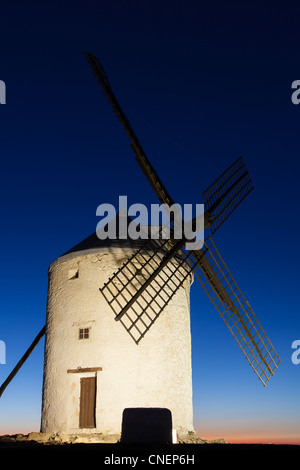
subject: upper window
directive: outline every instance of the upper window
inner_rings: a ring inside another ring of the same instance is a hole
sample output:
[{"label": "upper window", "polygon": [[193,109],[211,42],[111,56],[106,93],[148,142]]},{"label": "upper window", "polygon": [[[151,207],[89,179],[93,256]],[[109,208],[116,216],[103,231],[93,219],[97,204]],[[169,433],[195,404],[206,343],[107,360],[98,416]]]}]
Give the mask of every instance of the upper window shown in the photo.
[{"label": "upper window", "polygon": [[90,329],[88,328],[80,328],[79,331],[79,339],[88,339],[89,337]]},{"label": "upper window", "polygon": [[68,280],[75,279],[77,279],[79,276],[79,269],[77,268],[73,269],[70,269],[68,272]]}]

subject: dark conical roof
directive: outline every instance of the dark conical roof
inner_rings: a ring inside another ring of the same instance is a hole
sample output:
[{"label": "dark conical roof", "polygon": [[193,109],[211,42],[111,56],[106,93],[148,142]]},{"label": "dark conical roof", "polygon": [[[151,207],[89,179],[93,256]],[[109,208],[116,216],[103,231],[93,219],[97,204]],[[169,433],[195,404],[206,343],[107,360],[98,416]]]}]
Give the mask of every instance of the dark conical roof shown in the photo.
[{"label": "dark conical roof", "polygon": [[[131,239],[128,237],[125,239],[119,238],[120,234],[120,217],[125,217],[127,226],[128,227],[130,223],[134,222],[127,214],[123,214],[119,213],[116,217],[116,239],[107,238],[103,240],[98,237],[96,232],[92,234],[63,254],[62,256],[77,252],[82,251],[101,248],[127,248],[138,249],[145,244],[148,240],[140,238],[136,240]],[[108,224],[104,227],[107,228]]]}]

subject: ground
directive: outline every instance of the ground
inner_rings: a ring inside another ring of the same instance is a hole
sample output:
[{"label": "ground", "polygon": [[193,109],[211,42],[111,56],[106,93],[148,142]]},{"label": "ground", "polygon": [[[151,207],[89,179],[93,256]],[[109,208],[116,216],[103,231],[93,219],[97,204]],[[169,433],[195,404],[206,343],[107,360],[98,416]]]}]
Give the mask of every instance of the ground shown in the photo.
[{"label": "ground", "polygon": [[[120,434],[98,434],[94,433],[80,434],[52,433],[54,434],[46,433],[32,432],[26,435],[22,434],[8,435],[4,435],[0,436],[0,446],[14,444],[19,445],[23,444],[26,445],[33,443],[48,445],[84,444],[90,443],[93,444],[117,444],[120,440]],[[190,433],[187,435],[178,437],[178,444],[225,444],[227,443],[223,438],[210,441],[198,436],[194,433]]]},{"label": "ground", "polygon": [[7,457],[11,465],[30,461],[32,466],[41,466],[40,453],[43,461],[57,464],[65,452],[70,464],[73,458],[77,467],[82,462],[85,466],[90,459],[101,468],[105,468],[104,465],[132,468],[136,467],[140,470],[148,467],[153,468],[157,465],[166,465],[171,464],[181,468],[188,464],[190,468],[199,466],[204,462],[216,465],[220,462],[222,466],[230,464],[231,468],[241,468],[241,462],[253,462],[257,463],[262,461],[271,462],[282,458],[295,459],[300,455],[300,446],[288,445],[231,444],[222,439],[215,441],[207,441],[191,433],[176,444],[121,444],[119,435],[104,436],[100,434],[96,435],[88,434],[84,435],[46,434],[33,432],[26,435],[19,434],[0,436],[0,451],[7,451],[1,457]]}]

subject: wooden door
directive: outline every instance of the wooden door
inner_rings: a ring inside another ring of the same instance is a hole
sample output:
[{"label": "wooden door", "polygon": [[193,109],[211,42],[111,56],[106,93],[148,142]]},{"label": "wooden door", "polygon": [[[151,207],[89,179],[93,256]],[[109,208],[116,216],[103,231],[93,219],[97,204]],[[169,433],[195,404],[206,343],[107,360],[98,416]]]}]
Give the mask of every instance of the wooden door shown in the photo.
[{"label": "wooden door", "polygon": [[95,420],[96,398],[96,377],[88,377],[86,378],[81,378],[80,383],[80,403],[79,426],[81,428],[92,428],[96,427]]}]

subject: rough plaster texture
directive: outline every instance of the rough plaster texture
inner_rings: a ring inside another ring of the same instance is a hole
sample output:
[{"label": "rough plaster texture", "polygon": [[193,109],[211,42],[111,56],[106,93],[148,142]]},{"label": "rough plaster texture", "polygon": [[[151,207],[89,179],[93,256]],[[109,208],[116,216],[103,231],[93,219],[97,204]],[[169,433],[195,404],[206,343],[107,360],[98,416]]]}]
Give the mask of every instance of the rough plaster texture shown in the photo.
[{"label": "rough plaster texture", "polygon": [[[131,254],[131,250],[99,248],[70,254],[59,258],[50,265],[47,310],[42,415],[41,431],[50,433],[57,432],[75,433],[88,432],[119,433],[121,429],[122,411],[128,407],[163,407],[171,409],[173,421],[173,427],[179,431],[193,431],[191,348],[189,295],[191,279],[187,279],[137,346],[122,325],[114,320],[114,314],[102,295],[99,289]],[[96,429],[79,429],[80,377],[96,376]],[[102,367],[102,371],[77,373],[68,373],[67,370],[79,368]],[[79,328],[90,328],[90,339],[79,340]],[[74,276],[78,269],[78,278]]]}]

